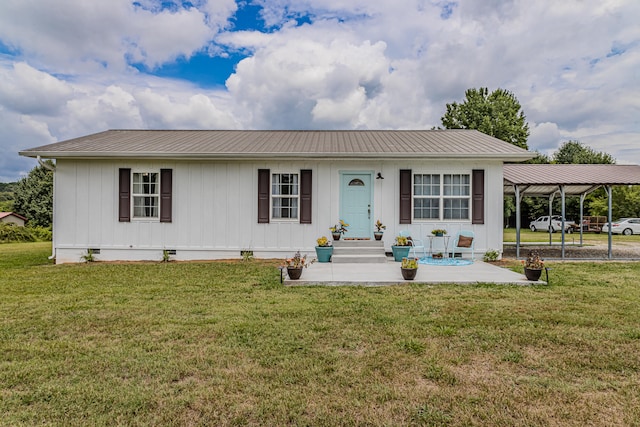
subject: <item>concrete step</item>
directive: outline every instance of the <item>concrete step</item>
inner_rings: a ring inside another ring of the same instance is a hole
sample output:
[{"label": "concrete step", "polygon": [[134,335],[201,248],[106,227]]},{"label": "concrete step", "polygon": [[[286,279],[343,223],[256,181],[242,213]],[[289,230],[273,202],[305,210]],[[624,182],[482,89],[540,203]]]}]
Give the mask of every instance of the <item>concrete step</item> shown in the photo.
[{"label": "concrete step", "polygon": [[342,263],[354,263],[358,264],[365,263],[384,263],[388,262],[388,259],[384,253],[380,254],[365,254],[343,255],[336,255],[334,251],[334,255],[332,255],[331,262],[339,264]]},{"label": "concrete step", "polygon": [[380,246],[381,247],[354,247],[334,246],[333,255],[356,255],[360,254],[363,255],[367,255],[384,254],[384,247]]},{"label": "concrete step", "polygon": [[332,244],[334,248],[362,248],[369,247],[380,248],[384,248],[384,241],[368,240],[340,240],[338,241],[333,241]]}]

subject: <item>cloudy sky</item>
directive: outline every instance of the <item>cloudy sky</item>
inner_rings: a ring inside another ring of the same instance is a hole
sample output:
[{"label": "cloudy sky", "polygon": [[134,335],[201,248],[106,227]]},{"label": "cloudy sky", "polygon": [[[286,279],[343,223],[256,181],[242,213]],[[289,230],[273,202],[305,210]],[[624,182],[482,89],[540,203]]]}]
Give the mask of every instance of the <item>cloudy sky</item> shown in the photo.
[{"label": "cloudy sky", "polygon": [[178,129],[422,129],[439,125],[447,103],[462,100],[467,87],[507,88],[520,100],[531,129],[529,148],[550,154],[564,141],[577,140],[597,150],[611,153],[619,163],[640,163],[640,0],[384,0],[162,0],[1,0],[0,5],[0,182],[14,181],[34,167],[36,161],[17,156],[19,150],[113,128]]}]

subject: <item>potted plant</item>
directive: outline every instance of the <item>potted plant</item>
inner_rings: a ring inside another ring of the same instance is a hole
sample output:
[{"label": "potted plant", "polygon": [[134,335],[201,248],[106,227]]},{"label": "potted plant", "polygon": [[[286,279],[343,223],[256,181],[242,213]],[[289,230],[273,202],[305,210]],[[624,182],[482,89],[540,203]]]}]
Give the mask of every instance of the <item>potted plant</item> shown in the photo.
[{"label": "potted plant", "polygon": [[433,229],[431,232],[434,236],[439,237],[441,237],[447,234],[447,231],[444,229]]},{"label": "potted plant", "polygon": [[395,262],[401,262],[403,258],[408,257],[409,252],[411,248],[411,245],[408,237],[402,236],[397,236],[395,240],[395,244],[391,246],[394,257]]},{"label": "potted plant", "polygon": [[333,240],[339,240],[342,234],[344,234],[348,231],[347,228],[350,225],[341,220],[339,220],[338,224],[337,224],[332,227],[329,228],[332,233]]},{"label": "potted plant", "polygon": [[323,236],[317,239],[317,245],[315,248],[318,262],[327,263],[325,262],[330,262],[333,250],[333,247],[327,237]]},{"label": "potted plant", "polygon": [[293,257],[286,259],[283,267],[286,267],[288,275],[291,280],[295,280],[299,279],[302,273],[302,269],[307,267],[316,260],[307,261],[307,255],[302,256],[298,250]]},{"label": "potted plant", "polygon": [[375,225],[376,229],[376,231],[374,231],[374,236],[375,240],[381,240],[385,229],[386,229],[386,226],[378,219],[374,225]]},{"label": "potted plant", "polygon": [[540,257],[538,251],[533,250],[528,253],[527,259],[523,261],[524,269],[524,273],[528,280],[533,281],[538,281],[541,275],[544,264],[543,260]]},{"label": "potted plant", "polygon": [[413,280],[417,274],[418,266],[418,258],[408,258],[406,257],[402,259],[401,266],[401,271],[402,275],[405,280]]}]

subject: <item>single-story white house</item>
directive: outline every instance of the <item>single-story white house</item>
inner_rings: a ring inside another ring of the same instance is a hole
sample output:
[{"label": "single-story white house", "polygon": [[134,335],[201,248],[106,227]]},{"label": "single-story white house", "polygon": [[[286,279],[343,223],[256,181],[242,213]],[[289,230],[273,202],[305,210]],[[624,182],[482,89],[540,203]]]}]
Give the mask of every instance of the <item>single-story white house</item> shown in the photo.
[{"label": "single-story white house", "polygon": [[14,224],[18,226],[24,226],[27,220],[27,218],[19,214],[12,212],[0,212],[0,222],[5,223],[10,223]]},{"label": "single-story white house", "polygon": [[213,130],[111,130],[22,151],[22,156],[56,159],[54,178],[53,248],[57,263],[79,262],[88,249],[97,250],[96,260],[160,260],[167,249],[175,260],[240,258],[242,251],[252,251],[255,257],[283,258],[298,250],[313,253],[317,237],[330,235],[329,228],[341,219],[350,224],[346,237],[371,238],[378,218],[387,226],[383,239],[387,252],[401,230],[424,239],[435,228],[446,229],[451,236],[463,229],[476,233],[476,255],[490,249],[501,251],[503,218],[503,162],[520,162],[533,157],[531,152],[473,130],[367,131],[235,131]]}]

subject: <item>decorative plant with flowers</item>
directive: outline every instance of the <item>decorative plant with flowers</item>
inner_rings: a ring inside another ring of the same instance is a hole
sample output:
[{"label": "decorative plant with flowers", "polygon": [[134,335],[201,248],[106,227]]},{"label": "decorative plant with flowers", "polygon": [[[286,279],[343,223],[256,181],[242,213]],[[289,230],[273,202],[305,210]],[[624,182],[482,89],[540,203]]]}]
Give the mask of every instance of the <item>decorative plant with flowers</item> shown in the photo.
[{"label": "decorative plant with flowers", "polygon": [[345,234],[348,231],[347,228],[350,225],[344,222],[344,221],[340,219],[338,223],[332,227],[330,227],[330,231],[333,233]]},{"label": "decorative plant with flowers", "polygon": [[524,268],[531,269],[544,269],[544,261],[540,257],[538,251],[532,249],[529,253],[526,259],[522,261]]},{"label": "decorative plant with flowers", "polygon": [[386,226],[378,219],[375,224],[374,224],[376,228],[376,232],[381,232],[386,229]]},{"label": "decorative plant with flowers", "polygon": [[326,236],[323,236],[317,239],[317,246],[322,247],[327,247],[331,246],[331,244],[329,240],[328,240]]},{"label": "decorative plant with flowers", "polygon": [[401,264],[401,268],[410,269],[417,269],[418,267],[418,259],[416,258],[403,258]]},{"label": "decorative plant with flowers", "polygon": [[307,261],[307,255],[301,256],[300,251],[297,251],[294,256],[285,260],[284,267],[289,268],[305,268],[315,262],[315,259],[311,260],[312,261]]},{"label": "decorative plant with flowers", "polygon": [[434,229],[430,232],[435,236],[443,236],[447,234],[447,230],[443,229]]}]

